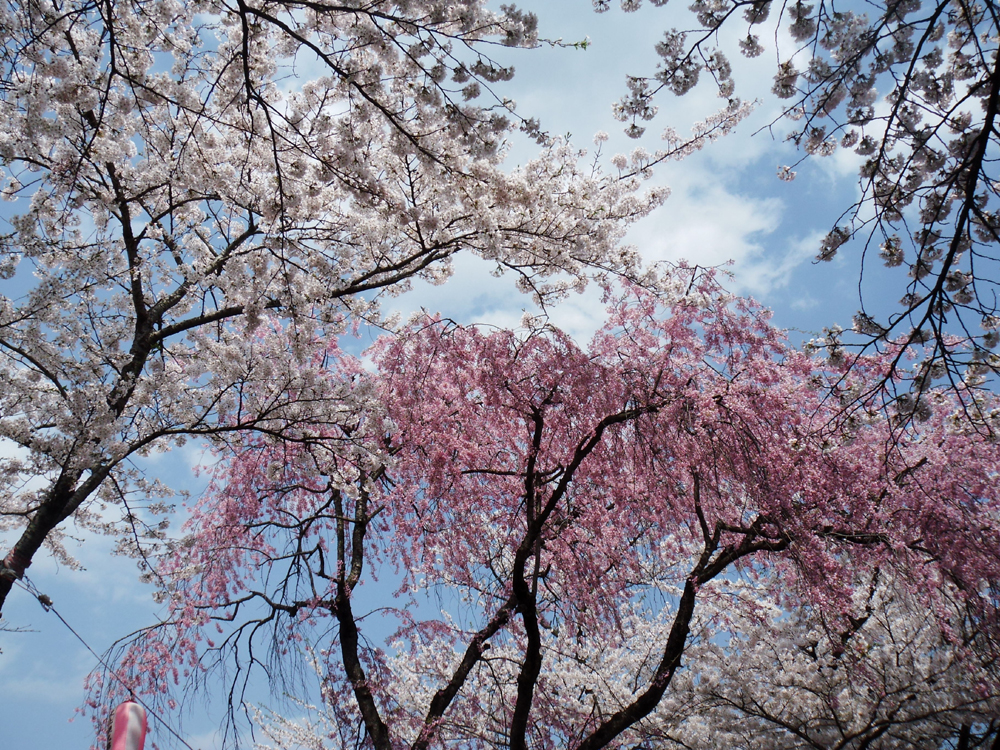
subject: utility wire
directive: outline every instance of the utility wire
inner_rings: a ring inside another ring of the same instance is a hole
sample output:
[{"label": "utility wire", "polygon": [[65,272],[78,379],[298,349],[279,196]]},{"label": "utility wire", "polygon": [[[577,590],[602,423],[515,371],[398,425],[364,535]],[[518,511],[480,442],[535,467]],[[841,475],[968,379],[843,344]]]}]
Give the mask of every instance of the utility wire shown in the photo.
[{"label": "utility wire", "polygon": [[189,750],[195,750],[180,734],[171,727],[169,723],[140,698],[134,694],[126,681],[117,674],[104,660],[66,620],[55,608],[50,597],[40,592],[27,577],[23,575],[23,581],[15,579],[15,583],[36,598],[45,611],[52,611],[65,626],[85,647],[97,660],[102,667],[129,691],[130,699],[140,705],[152,716],[161,723],[164,728]]}]

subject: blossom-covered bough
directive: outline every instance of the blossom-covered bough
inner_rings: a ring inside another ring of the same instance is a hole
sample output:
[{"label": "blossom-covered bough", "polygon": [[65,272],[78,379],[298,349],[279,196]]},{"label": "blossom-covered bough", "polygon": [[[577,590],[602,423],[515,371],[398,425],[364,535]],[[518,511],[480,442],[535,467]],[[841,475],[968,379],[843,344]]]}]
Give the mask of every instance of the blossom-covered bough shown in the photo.
[{"label": "blossom-covered bough", "polygon": [[[599,272],[641,278],[636,254],[618,244],[625,226],[657,204],[662,194],[639,195],[635,176],[603,177],[564,142],[547,139],[537,159],[514,171],[500,169],[506,141],[518,117],[488,89],[513,73],[489,60],[489,45],[535,46],[535,18],[510,7],[495,12],[477,0],[455,3],[437,0],[357,2],[27,0],[0,5],[0,159],[8,229],[0,239],[0,435],[0,521],[6,553],[0,573],[0,606],[42,545],[72,563],[60,541],[66,523],[121,536],[122,550],[137,555],[164,532],[144,509],[148,499],[167,498],[171,490],[145,478],[131,460],[190,438],[256,429],[274,434],[348,410],[341,384],[319,377],[306,342],[337,335],[360,321],[378,321],[378,297],[405,289],[411,278],[445,281],[455,252],[472,252],[517,275],[521,288],[543,299],[555,298]],[[253,333],[265,314],[289,336],[256,338]]]},{"label": "blossom-covered bough", "polygon": [[[860,155],[860,199],[846,210],[819,247],[818,260],[830,261],[847,242],[858,240],[866,264],[878,248],[879,263],[907,272],[910,281],[899,284],[900,302],[884,310],[884,288],[879,288],[856,315],[854,329],[864,343],[878,347],[901,336],[926,347],[912,379],[913,390],[895,404],[902,417],[920,416],[930,405],[919,396],[941,381],[979,385],[1000,370],[996,352],[1000,337],[997,291],[1000,284],[1000,226],[996,163],[1000,152],[1000,10],[994,2],[971,0],[890,0],[862,3],[837,0],[695,0],[689,19],[679,20],[673,3],[667,11],[686,31],[671,29],[657,46],[660,63],[654,75],[628,78],[629,93],[616,106],[616,113],[636,138],[645,130],[639,123],[656,117],[655,98],[664,91],[683,96],[704,78],[711,78],[730,107],[741,85],[722,38],[740,32],[739,54],[753,58],[767,52],[775,55],[774,95],[789,102],[780,118],[789,138],[809,156],[829,156],[842,149]],[[970,402],[967,417],[985,431],[996,430],[986,415]],[[833,329],[818,344],[840,351],[844,331]],[[623,10],[636,11],[642,0],[621,0]],[[793,166],[779,169],[781,179],[794,179]],[[593,0],[597,11],[609,10],[610,0]]]},{"label": "blossom-covered bough", "polygon": [[[320,348],[331,379],[360,404],[347,421],[243,438],[217,467],[212,491],[198,504],[184,536],[157,569],[169,615],[121,647],[116,668],[138,693],[170,703],[178,691],[224,667],[232,710],[241,709],[250,674],[267,674],[272,688],[291,690],[313,708],[259,715],[278,747],[473,748],[732,747],[904,747],[913,738],[981,738],[996,731],[1000,506],[996,474],[1000,448],[960,419],[958,399],[943,394],[926,422],[899,434],[877,409],[834,432],[826,428],[840,404],[828,396],[830,384],[861,389],[881,376],[894,351],[835,370],[788,347],[763,309],[720,292],[710,274],[680,268],[659,295],[635,287],[610,300],[609,320],[585,350],[551,326],[531,325],[521,333],[461,326],[428,316],[374,347],[374,374],[330,345]],[[315,693],[303,695],[278,678],[303,662],[320,675]],[[107,705],[121,686],[96,676],[93,706]]]}]

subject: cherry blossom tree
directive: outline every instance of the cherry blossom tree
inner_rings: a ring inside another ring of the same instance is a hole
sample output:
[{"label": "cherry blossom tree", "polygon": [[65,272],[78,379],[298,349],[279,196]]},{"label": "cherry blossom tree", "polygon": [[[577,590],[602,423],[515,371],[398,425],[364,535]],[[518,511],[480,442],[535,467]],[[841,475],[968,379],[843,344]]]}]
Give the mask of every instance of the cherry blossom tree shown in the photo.
[{"label": "cherry blossom tree", "polygon": [[[321,677],[312,724],[263,714],[279,747],[570,747],[715,747],[713,732],[740,747],[748,726],[768,726],[780,746],[875,747],[874,741],[956,721],[980,734],[996,715],[1000,504],[995,473],[1000,446],[970,427],[956,398],[941,393],[929,419],[900,433],[876,409],[839,421],[840,400],[855,399],[897,354],[894,350],[838,369],[791,349],[758,306],[722,293],[710,274],[682,267],[655,294],[635,287],[609,301],[609,320],[584,350],[558,329],[527,320],[525,331],[485,330],[425,316],[375,346],[373,374],[329,343],[316,354],[353,407],[318,424],[276,434],[245,434],[217,467],[213,489],[197,506],[184,536],[156,569],[169,616],[123,645],[115,669],[133,691],[170,704],[178,689],[224,668],[234,711],[245,702],[244,687],[258,669],[277,689],[284,669],[306,661]],[[92,706],[104,705],[123,686],[96,674]],[[993,407],[985,394],[969,393],[985,411]],[[385,593],[388,577],[399,587],[392,599]]]},{"label": "cherry blossom tree", "polygon": [[[61,540],[66,524],[121,536],[121,550],[135,555],[164,535],[161,524],[146,512],[146,501],[169,498],[171,489],[144,477],[133,459],[199,437],[255,429],[274,434],[339,416],[345,385],[321,378],[310,347],[317,337],[335,337],[360,321],[377,322],[379,296],[400,292],[415,277],[443,283],[455,252],[473,252],[515,275],[522,289],[545,301],[585,284],[590,275],[611,272],[642,279],[636,253],[618,244],[626,225],[659,203],[662,193],[638,194],[639,176],[629,167],[607,178],[564,142],[545,138],[491,90],[514,73],[489,59],[490,45],[536,46],[535,18],[510,6],[491,11],[480,0],[328,3],[321,1],[33,0],[0,6],[4,42],[0,64],[0,162],[10,230],[0,238],[0,425],[4,456],[0,461],[0,528],[8,552],[0,569],[0,606],[42,545],[72,564]],[[519,123],[545,143],[538,157],[518,170],[501,169],[506,140]],[[264,315],[288,336],[254,337]]]},{"label": "cherry blossom tree", "polygon": [[[1000,107],[1000,12],[994,3],[971,0],[892,0],[862,4],[824,0],[695,0],[687,17],[670,6],[672,28],[655,48],[661,60],[655,73],[628,78],[628,93],[614,108],[635,138],[657,114],[657,96],[686,94],[702,80],[710,80],[730,108],[738,101],[739,72],[729,60],[735,53],[752,59],[766,52],[775,56],[773,94],[787,103],[780,117],[788,138],[808,156],[829,156],[841,150],[859,155],[861,198],[845,210],[818,250],[818,260],[829,261],[852,239],[862,248],[862,264],[877,262],[909,274],[907,291],[891,313],[861,307],[853,328],[865,344],[879,346],[900,336],[927,347],[912,379],[917,397],[943,377],[977,384],[1000,367],[995,350],[1000,340],[998,304],[1000,226],[996,171]],[[908,396],[896,405],[903,415],[912,415],[921,399]],[[838,348],[843,332],[835,329],[819,344]],[[788,181],[795,177],[794,165],[780,168],[777,176]],[[622,10],[635,11],[643,0],[621,0]],[[611,0],[593,0],[597,11],[610,10]],[[720,40],[739,36],[738,53]],[[670,128],[663,137],[677,138]]]}]

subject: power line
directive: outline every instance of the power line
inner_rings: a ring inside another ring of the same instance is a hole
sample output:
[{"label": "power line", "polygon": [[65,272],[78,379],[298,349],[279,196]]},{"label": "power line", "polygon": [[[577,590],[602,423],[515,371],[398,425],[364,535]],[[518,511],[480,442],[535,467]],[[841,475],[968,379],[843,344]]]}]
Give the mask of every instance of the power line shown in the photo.
[{"label": "power line", "polygon": [[55,608],[50,597],[40,592],[27,577],[23,575],[23,580],[15,580],[15,583],[36,598],[45,611],[52,611],[63,624],[85,647],[108,673],[128,690],[132,700],[140,705],[183,745],[190,750],[195,750],[180,734],[171,727],[169,723],[133,692],[126,681],[117,674]]}]

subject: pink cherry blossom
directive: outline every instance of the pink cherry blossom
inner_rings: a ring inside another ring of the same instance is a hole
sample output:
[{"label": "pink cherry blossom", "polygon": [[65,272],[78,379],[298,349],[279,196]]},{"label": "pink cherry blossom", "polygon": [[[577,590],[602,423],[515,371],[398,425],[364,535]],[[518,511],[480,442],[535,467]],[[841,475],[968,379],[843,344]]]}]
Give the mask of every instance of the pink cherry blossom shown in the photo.
[{"label": "pink cherry blossom", "polygon": [[[709,272],[681,267],[657,295],[635,286],[608,298],[609,320],[584,350],[560,330],[542,324],[519,332],[469,327],[427,316],[375,344],[370,376],[335,349],[324,358],[352,407],[319,424],[242,439],[219,459],[212,491],[197,505],[184,537],[158,568],[170,615],[124,648],[119,669],[151,697],[171,695],[179,673],[237,665],[234,690],[259,674],[250,658],[291,665],[302,655],[321,678],[314,726],[259,713],[278,745],[324,734],[359,736],[371,747],[618,747],[670,739],[708,748],[713,736],[736,738],[743,720],[779,745],[796,741],[781,700],[799,707],[803,730],[820,743],[875,736],[907,736],[911,722],[939,733],[952,720],[987,723],[997,707],[996,657],[1000,519],[996,477],[1000,446],[956,415],[957,401],[940,394],[926,421],[903,423],[886,419],[869,391],[895,353],[839,365],[791,349],[757,304],[722,293]],[[874,690],[913,690],[913,709]],[[830,728],[843,716],[855,716],[835,740]],[[857,407],[845,416],[843,397]]]}]

